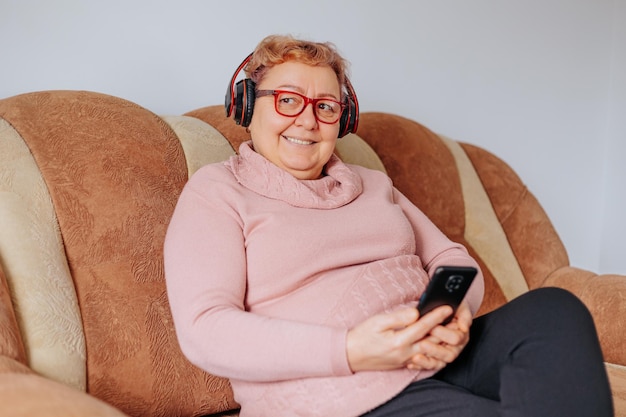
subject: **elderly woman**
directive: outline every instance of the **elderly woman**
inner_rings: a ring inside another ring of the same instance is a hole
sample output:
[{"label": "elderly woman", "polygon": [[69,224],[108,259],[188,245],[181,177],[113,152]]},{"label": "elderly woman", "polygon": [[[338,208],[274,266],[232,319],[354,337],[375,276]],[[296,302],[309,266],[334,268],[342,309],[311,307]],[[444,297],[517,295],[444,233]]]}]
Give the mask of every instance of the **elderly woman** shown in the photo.
[{"label": "elderly woman", "polygon": [[[271,36],[263,40],[235,73],[226,97],[227,112],[250,131],[251,141],[242,144],[238,155],[225,162],[204,166],[190,179],[180,197],[165,240],[165,263],[168,294],[181,349],[192,363],[212,374],[229,377],[243,416],[569,416],[612,416],[611,397],[593,322],[586,308],[573,296],[560,289],[533,290],[492,313],[473,319],[483,297],[483,281],[480,271],[450,323],[442,325],[453,309],[444,305],[421,317],[414,306],[438,266],[478,266],[462,245],[451,241],[415,206],[396,189],[385,174],[341,162],[333,153],[338,137],[357,129],[359,104],[346,75],[346,62],[331,44],[305,41],[286,36]],[[243,67],[248,78],[235,84],[234,79]]]}]

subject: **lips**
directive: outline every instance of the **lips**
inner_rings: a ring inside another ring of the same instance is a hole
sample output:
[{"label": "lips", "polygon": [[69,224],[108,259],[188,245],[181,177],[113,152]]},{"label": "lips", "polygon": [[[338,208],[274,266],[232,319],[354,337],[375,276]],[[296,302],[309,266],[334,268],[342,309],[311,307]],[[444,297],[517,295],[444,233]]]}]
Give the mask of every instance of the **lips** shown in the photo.
[{"label": "lips", "polygon": [[285,135],[281,136],[288,141],[295,144],[302,145],[310,145],[314,143],[313,141],[309,141],[296,138],[292,137],[284,136]]}]

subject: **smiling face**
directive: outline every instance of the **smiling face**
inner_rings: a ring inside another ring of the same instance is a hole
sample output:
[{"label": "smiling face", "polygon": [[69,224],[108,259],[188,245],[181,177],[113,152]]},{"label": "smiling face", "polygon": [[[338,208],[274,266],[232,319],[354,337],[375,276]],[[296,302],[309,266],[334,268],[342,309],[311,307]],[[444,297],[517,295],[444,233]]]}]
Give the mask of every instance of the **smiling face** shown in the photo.
[{"label": "smiling face", "polygon": [[[317,121],[311,104],[307,105],[303,112],[295,117],[282,116],[275,111],[273,95],[256,98],[253,115],[249,127],[254,148],[256,152],[262,155],[271,162],[299,179],[316,179],[322,176],[324,166],[333,154],[339,130],[339,122],[332,124],[321,123]],[[269,69],[257,86],[257,90],[273,90],[277,89],[297,92],[311,98],[330,98],[339,102],[341,96],[339,82],[335,73],[329,66],[312,66],[297,62],[285,62]]]}]

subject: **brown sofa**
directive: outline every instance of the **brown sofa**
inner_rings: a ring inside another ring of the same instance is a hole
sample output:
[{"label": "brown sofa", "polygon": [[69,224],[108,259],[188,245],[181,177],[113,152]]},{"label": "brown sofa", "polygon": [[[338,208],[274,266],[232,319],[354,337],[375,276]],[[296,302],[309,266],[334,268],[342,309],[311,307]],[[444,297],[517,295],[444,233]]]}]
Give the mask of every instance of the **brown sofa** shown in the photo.
[{"label": "brown sofa", "polygon": [[[221,104],[199,109],[182,116],[160,116],[120,98],[85,91],[45,91],[0,99],[0,416],[194,416],[233,411],[237,408],[227,381],[201,371],[186,361],[179,349],[172,324],[163,278],[162,243],[169,219],[187,177],[202,165],[227,159],[249,135],[225,116]],[[508,165],[482,148],[441,137],[416,122],[392,114],[364,113],[357,134],[340,139],[337,153],[346,161],[386,171],[401,190],[433,219],[451,238],[465,244],[480,263],[486,276],[486,297],[480,313],[489,311],[530,288],[555,285],[573,291],[588,305],[595,318],[611,380],[618,417],[626,413],[626,276],[599,275],[570,266],[565,248],[538,202]]]}]

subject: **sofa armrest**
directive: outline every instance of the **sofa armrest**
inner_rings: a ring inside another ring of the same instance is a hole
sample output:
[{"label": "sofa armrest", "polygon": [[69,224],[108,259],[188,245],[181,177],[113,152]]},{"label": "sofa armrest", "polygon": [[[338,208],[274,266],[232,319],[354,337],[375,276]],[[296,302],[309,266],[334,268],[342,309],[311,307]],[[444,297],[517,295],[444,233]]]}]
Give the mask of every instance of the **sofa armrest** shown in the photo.
[{"label": "sofa armrest", "polygon": [[35,372],[31,369],[26,365],[8,356],[0,355],[0,374],[6,373],[21,374],[31,374]]},{"label": "sofa armrest", "polygon": [[568,266],[560,268],[548,276],[542,286],[554,286],[566,289],[578,296],[588,307],[594,319],[606,362],[626,366],[626,321],[626,276],[616,275],[598,275],[592,272]]},{"label": "sofa armrest", "polygon": [[129,417],[111,406],[83,392],[60,383],[32,373],[0,372],[0,416],[23,417],[42,416],[53,417]]}]

